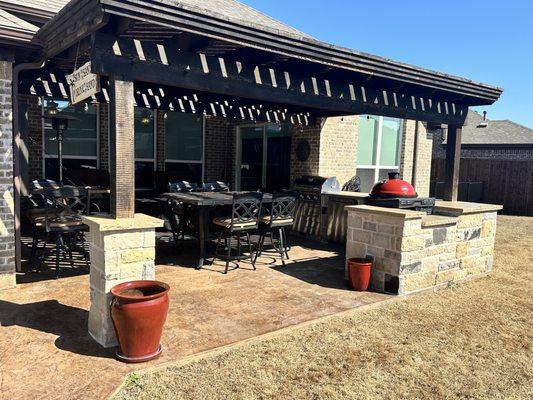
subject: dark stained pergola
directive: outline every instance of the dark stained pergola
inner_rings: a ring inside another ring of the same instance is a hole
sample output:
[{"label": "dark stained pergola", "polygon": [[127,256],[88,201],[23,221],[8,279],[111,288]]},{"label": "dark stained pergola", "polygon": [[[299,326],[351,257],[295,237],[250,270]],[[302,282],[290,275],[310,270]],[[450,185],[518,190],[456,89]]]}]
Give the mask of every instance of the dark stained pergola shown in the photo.
[{"label": "dark stained pergola", "polygon": [[448,125],[446,200],[457,200],[461,131],[469,106],[490,105],[502,94],[502,89],[324,43],[296,33],[277,30],[221,15],[213,11],[193,7],[169,0],[73,0],[38,32],[33,41],[43,48],[41,58],[46,64],[42,69],[29,71],[20,75],[20,92],[67,98],[68,88],[65,77],[76,66],[91,60],[92,72],[101,76],[101,92],[95,96],[95,101],[110,103],[112,212],[115,217],[132,217],[134,212],[133,153],[133,129],[129,121],[133,121],[134,104],[153,108],[256,121],[283,122],[308,125],[323,117],[362,114],[371,114],[424,121],[437,126]]}]

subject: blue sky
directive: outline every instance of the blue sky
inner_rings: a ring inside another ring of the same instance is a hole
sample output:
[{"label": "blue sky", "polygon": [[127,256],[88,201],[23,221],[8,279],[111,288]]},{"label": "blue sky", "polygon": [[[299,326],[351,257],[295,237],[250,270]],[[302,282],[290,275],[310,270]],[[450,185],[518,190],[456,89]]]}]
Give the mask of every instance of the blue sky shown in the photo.
[{"label": "blue sky", "polygon": [[533,128],[533,0],[377,0],[240,0],[251,6],[320,40],[455,75],[504,88],[503,96],[494,105],[480,108],[479,111],[486,110],[490,119],[509,119]]}]

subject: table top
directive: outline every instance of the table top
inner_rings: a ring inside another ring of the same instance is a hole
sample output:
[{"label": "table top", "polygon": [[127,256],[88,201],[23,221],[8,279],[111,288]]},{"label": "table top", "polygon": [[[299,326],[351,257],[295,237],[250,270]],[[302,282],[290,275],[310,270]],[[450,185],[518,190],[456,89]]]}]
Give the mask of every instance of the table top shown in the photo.
[{"label": "table top", "polygon": [[[169,199],[174,199],[182,202],[188,204],[202,207],[205,206],[214,206],[231,205],[233,200],[233,192],[190,192],[186,193],[165,193],[160,196]],[[263,198],[263,203],[268,203],[272,202],[272,194],[268,193],[264,193]]]},{"label": "table top", "polygon": [[[94,186],[80,186],[80,188],[84,188],[85,189],[93,194],[110,194],[111,192],[109,188]],[[57,185],[59,186],[47,187],[43,187],[30,190],[29,193],[31,195],[39,195],[44,194],[48,191],[53,190],[57,190],[61,189],[62,186]],[[72,186],[66,185],[62,187],[74,187],[76,186]]]}]

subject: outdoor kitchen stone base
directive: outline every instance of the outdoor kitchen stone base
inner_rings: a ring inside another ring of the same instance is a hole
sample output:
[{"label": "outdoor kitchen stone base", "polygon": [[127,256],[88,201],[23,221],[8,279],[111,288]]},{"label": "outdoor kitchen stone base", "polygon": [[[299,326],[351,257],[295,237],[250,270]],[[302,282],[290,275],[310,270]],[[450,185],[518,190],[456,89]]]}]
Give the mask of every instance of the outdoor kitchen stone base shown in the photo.
[{"label": "outdoor kitchen stone base", "polygon": [[362,205],[345,207],[348,213],[348,223],[346,257],[368,257],[374,260],[370,287],[375,290],[403,295],[456,282],[471,277],[484,275],[492,270],[497,212],[502,206],[474,203],[437,201],[433,215],[427,215],[423,212]]},{"label": "outdoor kitchen stone base", "polygon": [[109,311],[111,297],[110,290],[115,285],[128,281],[146,279],[155,279],[155,228],[163,226],[163,221],[143,214],[135,214],[135,218],[127,219],[114,219],[110,217],[94,216],[83,217],[83,221],[90,227],[89,237],[91,266],[90,271],[90,295],[91,303],[89,315],[88,330],[93,339],[105,347],[111,347],[116,345],[116,339]]}]

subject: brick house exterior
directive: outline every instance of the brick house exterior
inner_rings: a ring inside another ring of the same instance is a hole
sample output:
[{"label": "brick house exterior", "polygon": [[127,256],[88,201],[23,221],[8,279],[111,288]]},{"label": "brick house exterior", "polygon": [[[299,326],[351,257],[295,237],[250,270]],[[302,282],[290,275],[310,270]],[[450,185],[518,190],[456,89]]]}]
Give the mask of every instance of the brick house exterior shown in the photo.
[{"label": "brick house exterior", "polygon": [[[315,126],[295,126],[292,131],[291,150],[291,182],[296,178],[303,175],[335,176],[343,184],[356,174],[358,139],[359,116],[329,117],[318,121]],[[219,180],[228,182],[234,186],[235,180],[238,121],[232,121],[219,117],[206,116],[204,120],[205,139],[204,148],[204,181]],[[429,186],[433,135],[426,131],[424,124],[409,120],[405,120],[401,129],[400,171],[402,178],[413,183],[420,196],[428,196]],[[32,145],[29,150],[29,179],[38,179],[44,177],[42,157],[42,112],[37,98],[33,96],[23,97],[31,106],[28,116],[29,134],[32,138]],[[107,170],[109,166],[109,117],[107,104],[98,104],[99,142],[99,169]],[[164,112],[156,112],[156,147],[155,154],[157,171],[165,171],[165,123]],[[310,153],[307,161],[300,161],[296,154],[297,146],[303,139],[310,143]]]},{"label": "brick house exterior", "polygon": [[1,60],[0,63],[0,175],[0,289],[10,288],[15,286],[15,274],[14,237],[13,233],[14,229],[13,175],[13,158],[12,143],[13,139],[12,116],[12,62],[8,60]]}]

